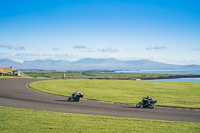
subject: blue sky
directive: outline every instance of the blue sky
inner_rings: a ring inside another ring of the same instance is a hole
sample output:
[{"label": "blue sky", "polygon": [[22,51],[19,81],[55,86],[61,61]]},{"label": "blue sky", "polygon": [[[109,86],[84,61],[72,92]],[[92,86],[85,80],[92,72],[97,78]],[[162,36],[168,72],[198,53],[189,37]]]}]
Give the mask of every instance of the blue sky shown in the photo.
[{"label": "blue sky", "polygon": [[47,59],[75,61],[84,58],[114,58],[122,60],[131,60],[148,59],[165,63],[185,65],[192,64],[200,64],[200,0],[27,0],[0,0],[0,59],[6,58],[21,62],[25,60]]}]

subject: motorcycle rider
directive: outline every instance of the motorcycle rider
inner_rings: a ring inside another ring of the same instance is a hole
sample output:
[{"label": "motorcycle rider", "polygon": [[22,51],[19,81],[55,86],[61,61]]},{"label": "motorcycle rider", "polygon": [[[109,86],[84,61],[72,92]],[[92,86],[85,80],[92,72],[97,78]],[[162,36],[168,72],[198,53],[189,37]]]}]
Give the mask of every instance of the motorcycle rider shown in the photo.
[{"label": "motorcycle rider", "polygon": [[83,92],[79,91],[74,93],[71,95],[71,100],[73,101],[77,95],[82,95],[82,93]]},{"label": "motorcycle rider", "polygon": [[148,97],[143,97],[142,102],[140,102],[136,104],[136,108],[140,108],[142,106],[144,108],[148,108],[153,109],[155,107],[155,103],[157,103],[157,100],[153,100],[150,96],[146,96]]},{"label": "motorcycle rider", "polygon": [[150,96],[148,96],[144,99],[143,103],[144,105],[149,104],[151,103],[152,99]]}]

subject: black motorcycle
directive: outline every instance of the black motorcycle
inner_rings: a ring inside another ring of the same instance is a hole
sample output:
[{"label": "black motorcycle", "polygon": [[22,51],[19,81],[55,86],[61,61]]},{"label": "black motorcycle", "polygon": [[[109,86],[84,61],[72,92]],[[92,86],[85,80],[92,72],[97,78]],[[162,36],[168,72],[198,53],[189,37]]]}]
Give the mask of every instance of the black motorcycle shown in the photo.
[{"label": "black motorcycle", "polygon": [[152,99],[148,101],[148,99],[144,98],[143,98],[142,102],[140,102],[136,104],[136,108],[140,108],[140,107],[153,109],[155,107],[155,103],[157,103],[157,100],[152,100]]},{"label": "black motorcycle", "polygon": [[73,98],[71,97],[68,98],[68,101],[75,102],[79,102],[80,100],[83,96],[84,95],[75,95]]}]

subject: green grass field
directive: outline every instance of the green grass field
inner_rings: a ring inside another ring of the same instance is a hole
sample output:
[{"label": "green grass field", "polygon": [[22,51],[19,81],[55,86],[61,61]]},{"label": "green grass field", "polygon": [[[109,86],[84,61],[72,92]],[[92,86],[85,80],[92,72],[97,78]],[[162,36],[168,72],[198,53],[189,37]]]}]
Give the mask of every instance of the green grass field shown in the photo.
[{"label": "green grass field", "polygon": [[91,133],[120,132],[120,133],[133,132],[163,133],[181,133],[185,132],[200,133],[200,123],[194,122],[176,122],[172,121],[152,120],[141,119],[129,118],[121,118],[104,116],[86,115],[74,114],[45,111],[32,110],[12,108],[6,107],[0,107],[0,132],[3,133],[33,133],[31,132],[37,133],[41,132],[42,133],[65,133],[69,132],[78,133]]},{"label": "green grass field", "polygon": [[78,79],[71,79],[69,80],[51,80],[35,82],[30,84],[29,86],[34,89],[40,91],[53,94],[64,96],[69,96],[73,93],[79,90],[83,92],[84,98],[89,99],[93,99],[111,102],[115,102],[135,104],[141,101],[143,97],[150,95],[154,100],[158,100],[158,103],[155,105],[164,106],[176,107],[187,108],[193,108],[200,109],[200,83],[176,82],[154,81],[144,81],[122,80],[100,80]]},{"label": "green grass field", "polygon": [[[149,79],[164,78],[176,78],[178,76],[184,77],[185,76],[195,76],[193,75],[184,75],[166,74],[159,74],[141,73],[90,73],[79,72],[75,73],[65,73],[65,78],[68,79],[128,79],[126,80],[135,79]],[[61,79],[63,74],[62,72],[25,72],[25,74],[31,77],[38,78],[42,78]]]},{"label": "green grass field", "polygon": [[[157,77],[162,75],[162,76],[165,74],[151,74],[129,73],[65,73],[66,77],[66,78],[73,79],[80,79],[97,78],[105,78],[120,79],[118,78],[125,79],[129,78],[132,79],[144,77]],[[31,72],[26,72],[25,74],[31,77],[48,78],[62,78],[63,73],[47,72],[39,72],[35,73]]]}]

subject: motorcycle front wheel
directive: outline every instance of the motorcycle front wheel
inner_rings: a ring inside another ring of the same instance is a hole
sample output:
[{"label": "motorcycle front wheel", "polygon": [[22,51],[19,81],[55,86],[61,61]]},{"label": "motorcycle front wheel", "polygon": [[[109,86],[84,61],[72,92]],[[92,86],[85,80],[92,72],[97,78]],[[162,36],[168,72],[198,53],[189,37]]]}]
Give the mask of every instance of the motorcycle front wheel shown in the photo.
[{"label": "motorcycle front wheel", "polygon": [[71,97],[70,98],[69,96],[68,101],[71,101]]},{"label": "motorcycle front wheel", "polygon": [[136,104],[136,108],[140,108],[142,105],[142,103],[140,102]]}]

